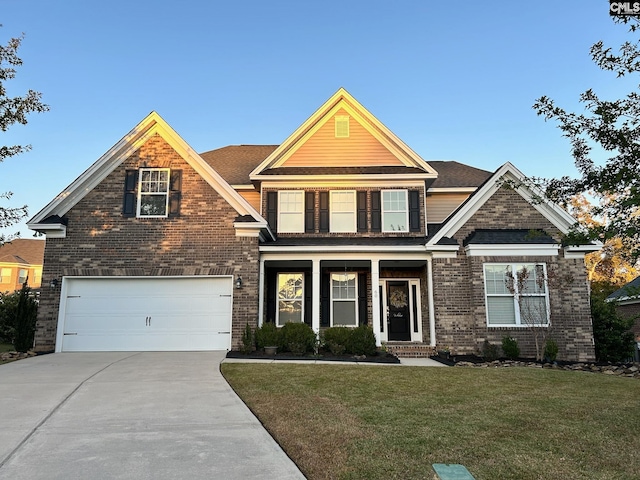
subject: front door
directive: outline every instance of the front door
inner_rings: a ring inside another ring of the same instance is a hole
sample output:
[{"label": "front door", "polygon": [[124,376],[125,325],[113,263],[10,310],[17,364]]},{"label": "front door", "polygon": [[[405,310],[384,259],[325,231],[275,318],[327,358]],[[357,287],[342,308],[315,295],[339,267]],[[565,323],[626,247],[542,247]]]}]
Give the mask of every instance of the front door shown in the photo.
[{"label": "front door", "polygon": [[388,325],[388,341],[411,341],[410,318],[409,281],[386,281],[387,289]]}]

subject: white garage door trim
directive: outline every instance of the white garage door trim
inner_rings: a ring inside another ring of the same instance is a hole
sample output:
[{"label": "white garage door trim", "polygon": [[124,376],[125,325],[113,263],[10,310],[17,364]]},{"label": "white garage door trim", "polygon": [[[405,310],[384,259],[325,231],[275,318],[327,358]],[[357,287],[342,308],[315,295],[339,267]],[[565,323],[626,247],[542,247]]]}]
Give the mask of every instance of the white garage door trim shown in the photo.
[{"label": "white garage door trim", "polygon": [[233,276],[120,276],[110,277],[88,276],[63,277],[62,282],[56,340],[56,352],[69,351],[160,351],[183,350],[231,350],[231,326],[233,291]]}]

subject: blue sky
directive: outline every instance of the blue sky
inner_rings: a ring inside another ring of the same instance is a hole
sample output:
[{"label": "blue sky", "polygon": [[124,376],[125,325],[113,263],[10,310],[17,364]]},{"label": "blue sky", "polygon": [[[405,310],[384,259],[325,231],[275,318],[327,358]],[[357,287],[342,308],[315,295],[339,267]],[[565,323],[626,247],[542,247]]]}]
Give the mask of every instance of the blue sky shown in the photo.
[{"label": "blue sky", "polygon": [[[544,122],[531,108],[536,99],[545,94],[570,111],[581,111],[577,96],[590,87],[603,97],[615,99],[638,87],[633,82],[599,70],[589,58],[589,47],[599,39],[616,48],[628,35],[625,28],[610,21],[607,0],[539,0],[529,2],[498,0],[421,1],[325,0],[321,2],[287,1],[135,0],[102,2],[33,0],[0,0],[0,43],[4,45],[11,36],[26,35],[19,53],[25,64],[7,85],[10,95],[18,95],[30,88],[40,91],[51,112],[30,116],[28,126],[15,126],[1,136],[1,144],[29,143],[34,150],[0,164],[0,192],[14,191],[11,202],[2,201],[2,206],[27,204],[33,216],[152,110],[157,111],[198,153],[231,144],[279,144],[341,86],[426,160],[454,160],[492,171],[509,160],[529,176],[575,175],[569,145],[552,122]],[[25,239],[33,234],[22,223],[4,232],[20,231]]]}]

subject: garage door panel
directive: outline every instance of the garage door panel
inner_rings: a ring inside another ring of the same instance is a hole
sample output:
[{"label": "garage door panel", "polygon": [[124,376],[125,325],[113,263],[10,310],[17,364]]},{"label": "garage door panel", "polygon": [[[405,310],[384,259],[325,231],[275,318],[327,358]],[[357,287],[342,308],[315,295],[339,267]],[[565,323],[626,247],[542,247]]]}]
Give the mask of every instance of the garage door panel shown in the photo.
[{"label": "garage door panel", "polygon": [[166,278],[143,278],[112,277],[108,278],[65,278],[64,314],[61,318],[63,351],[134,351],[157,350],[224,350],[230,348],[231,315],[233,286],[231,277]]}]

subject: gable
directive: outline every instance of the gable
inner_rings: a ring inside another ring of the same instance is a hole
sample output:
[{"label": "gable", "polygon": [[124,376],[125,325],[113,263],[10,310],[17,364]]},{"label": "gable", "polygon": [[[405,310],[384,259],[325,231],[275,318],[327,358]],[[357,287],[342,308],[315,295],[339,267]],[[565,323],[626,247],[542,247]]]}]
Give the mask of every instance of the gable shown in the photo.
[{"label": "gable", "polygon": [[245,235],[253,228],[252,236],[261,230],[269,231],[266,222],[256,210],[242,197],[169,126],[157,113],[152,112],[82,174],[76,180],[30,220],[27,224],[28,228],[58,237],[64,237],[66,233],[65,214],[84,198],[128,158],[150,139],[156,136],[161,137],[172,150],[178,155],[235,210],[238,216],[251,217],[254,221],[252,226],[247,222],[242,222],[242,228],[237,229],[238,234]]},{"label": "gable", "polygon": [[[357,167],[406,167],[419,170],[423,179],[435,179],[438,173],[426,162],[372,115],[345,90],[341,88],[285,140],[279,147],[251,172],[251,180],[260,180],[264,172],[282,167],[293,169],[303,167],[328,167],[349,165]],[[336,135],[336,128],[335,120],[336,116],[347,116],[349,120],[349,136]]]},{"label": "gable", "polygon": [[[325,117],[314,132],[278,166],[285,167],[323,167],[344,166],[346,160],[350,166],[404,166],[403,162],[399,159],[360,123],[358,118],[351,116],[343,107],[336,111],[335,115]],[[349,122],[349,136],[342,138],[336,136],[335,117],[340,116],[347,117]]]},{"label": "gable", "polygon": [[[447,218],[441,227],[429,240],[428,245],[434,245],[446,238],[452,238],[463,239],[475,225],[478,228],[540,228],[551,232],[551,227],[560,234],[566,234],[577,221],[567,212],[551,201],[536,201],[536,198],[543,198],[544,194],[527,185],[526,177],[515,167],[508,162],[502,166],[489,178],[457,209]],[[481,209],[489,213],[482,218],[475,216]],[[534,224],[529,224],[526,218],[531,215],[535,217]],[[517,186],[510,186],[511,183]]]}]

